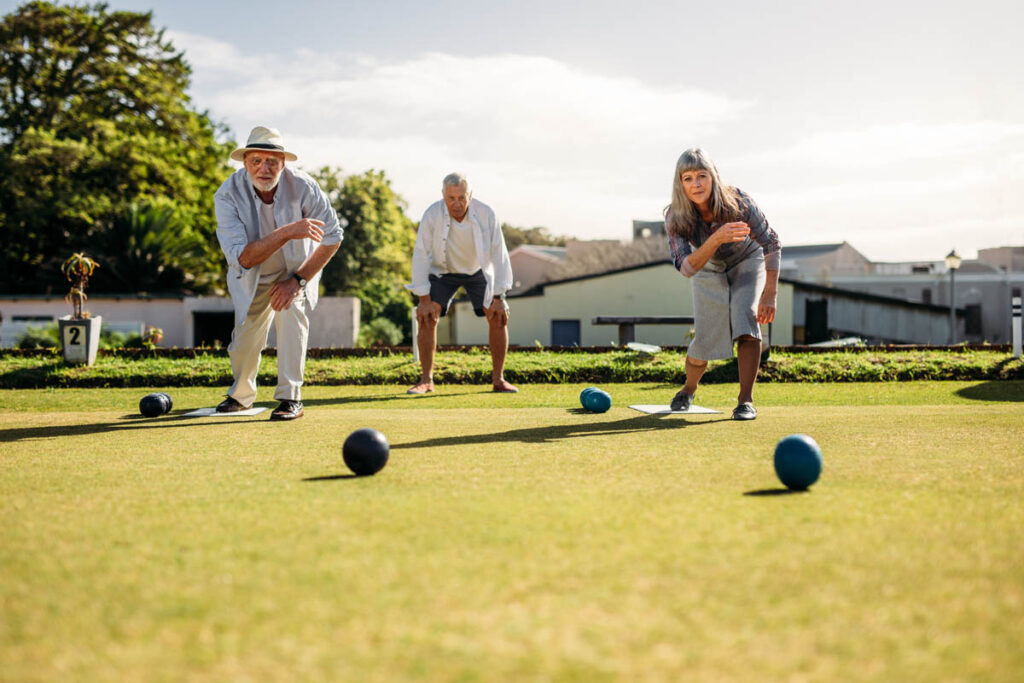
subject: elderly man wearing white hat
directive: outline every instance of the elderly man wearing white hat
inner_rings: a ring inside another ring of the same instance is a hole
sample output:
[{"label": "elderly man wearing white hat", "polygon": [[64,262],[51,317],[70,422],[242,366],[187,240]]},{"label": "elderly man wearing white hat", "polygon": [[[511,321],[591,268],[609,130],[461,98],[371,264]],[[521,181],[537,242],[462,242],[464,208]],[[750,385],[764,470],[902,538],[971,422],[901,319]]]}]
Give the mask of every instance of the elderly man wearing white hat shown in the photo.
[{"label": "elderly man wearing white hat", "polygon": [[228,288],[234,308],[235,324],[229,349],[234,381],[225,400],[217,406],[217,412],[230,413],[250,408],[256,398],[256,376],[272,322],[277,334],[278,383],[274,396],[281,403],[271,414],[271,420],[291,420],[303,416],[301,397],[308,333],[308,316],[317,303],[320,272],[339,248],[343,230],[325,193],[309,175],[287,167],[284,162],[298,160],[295,154],[286,150],[279,131],[261,126],[253,129],[245,146],[232,151],[231,158],[244,164],[220,186],[215,196],[215,210],[218,223],[217,236],[228,265]]}]

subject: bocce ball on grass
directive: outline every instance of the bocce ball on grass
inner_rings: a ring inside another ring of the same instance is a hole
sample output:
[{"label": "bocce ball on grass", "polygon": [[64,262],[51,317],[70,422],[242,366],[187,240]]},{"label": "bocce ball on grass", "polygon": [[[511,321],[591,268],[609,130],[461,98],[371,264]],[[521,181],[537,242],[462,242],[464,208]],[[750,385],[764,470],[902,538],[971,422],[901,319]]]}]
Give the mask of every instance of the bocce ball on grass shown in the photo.
[{"label": "bocce ball on grass", "polygon": [[585,409],[587,406],[586,400],[589,395],[596,391],[599,391],[599,389],[595,387],[588,387],[581,392],[580,397],[580,403]]},{"label": "bocce ball on grass", "polygon": [[821,450],[817,443],[809,436],[802,434],[794,434],[785,437],[779,441],[775,449],[774,458],[774,464],[776,472],[781,482],[788,488],[792,490],[804,490],[816,482],[821,474],[823,463]]},{"label": "bocce ball on grass", "polygon": [[346,465],[358,476],[367,476],[375,474],[385,466],[389,457],[390,446],[385,436],[379,431],[369,428],[362,428],[354,432],[347,437],[343,445],[343,458]]},{"label": "bocce ball on grass", "polygon": [[169,411],[171,406],[171,401],[168,395],[161,393],[152,393],[143,397],[140,401],[139,406],[139,410],[142,415],[146,417],[156,417]]},{"label": "bocce ball on grass", "polygon": [[595,389],[581,399],[582,404],[585,409],[591,412],[602,413],[610,409],[612,402],[610,394],[600,389]]}]

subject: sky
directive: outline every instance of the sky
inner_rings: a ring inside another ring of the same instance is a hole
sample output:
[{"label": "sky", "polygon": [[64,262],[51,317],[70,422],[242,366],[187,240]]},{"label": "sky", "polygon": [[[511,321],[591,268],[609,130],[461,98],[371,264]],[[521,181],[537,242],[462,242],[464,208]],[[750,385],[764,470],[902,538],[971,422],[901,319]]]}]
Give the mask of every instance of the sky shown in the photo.
[{"label": "sky", "polygon": [[[305,170],[328,165],[352,174],[382,168],[416,220],[440,195],[441,178],[454,169],[469,174],[475,197],[491,205],[503,222],[583,239],[630,239],[632,220],[658,220],[669,200],[675,160],[688,147],[701,146],[712,156],[725,183],[738,186],[754,197],[785,246],[846,241],[874,261],[940,260],[953,248],[969,259],[981,248],[1024,244],[1024,47],[1019,40],[1024,4],[1017,0],[845,2],[724,0],[709,2],[519,0],[514,2],[409,0],[211,3],[194,0],[107,0],[112,8],[149,12],[192,66],[192,104],[226,126],[239,143],[256,124],[277,127]],[[0,0],[4,14],[18,3]]]}]

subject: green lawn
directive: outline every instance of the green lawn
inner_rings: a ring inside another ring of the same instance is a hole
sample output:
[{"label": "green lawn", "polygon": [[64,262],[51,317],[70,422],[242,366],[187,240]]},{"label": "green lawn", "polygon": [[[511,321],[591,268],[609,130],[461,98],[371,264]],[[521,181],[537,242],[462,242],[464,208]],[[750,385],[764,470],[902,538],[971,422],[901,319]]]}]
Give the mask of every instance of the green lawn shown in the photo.
[{"label": "green lawn", "polygon": [[[183,419],[180,412],[220,401],[218,388],[171,388],[176,414],[153,419],[137,417],[140,389],[0,390],[0,681],[205,680],[577,680],[1015,681],[1024,666],[1024,381],[759,385],[755,423],[728,421],[737,386],[725,384],[702,387],[696,403],[725,411],[723,415],[657,417],[633,412],[628,403],[666,403],[676,387],[653,384],[608,385],[616,404],[606,414],[580,414],[577,396],[584,385],[524,385],[519,395],[497,395],[473,384],[441,387],[435,396],[405,397],[401,386],[307,387],[306,417],[293,424],[270,423],[266,417]],[[824,450],[825,472],[809,493],[784,494],[772,470],[772,451],[779,438],[797,432],[813,436]],[[391,462],[374,478],[349,478],[340,453],[345,435],[364,425],[382,430],[392,442]]]}]

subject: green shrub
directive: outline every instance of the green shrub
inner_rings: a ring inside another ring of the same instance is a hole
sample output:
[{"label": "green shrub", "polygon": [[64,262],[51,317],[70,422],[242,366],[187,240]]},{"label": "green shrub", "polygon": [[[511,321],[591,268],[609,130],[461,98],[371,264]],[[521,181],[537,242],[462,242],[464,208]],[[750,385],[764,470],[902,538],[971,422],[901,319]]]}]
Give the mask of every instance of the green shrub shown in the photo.
[{"label": "green shrub", "polygon": [[401,343],[403,338],[403,332],[394,322],[387,318],[379,317],[360,327],[358,342],[359,347],[376,346],[393,346]]},{"label": "green shrub", "polygon": [[50,324],[38,327],[34,326],[29,326],[17,344],[17,348],[22,349],[41,349],[56,348],[59,344],[59,336],[57,323]]}]

